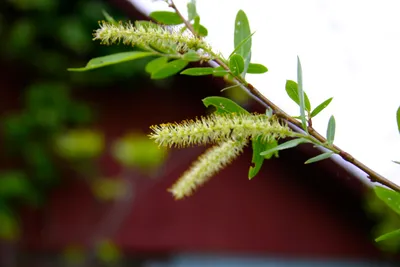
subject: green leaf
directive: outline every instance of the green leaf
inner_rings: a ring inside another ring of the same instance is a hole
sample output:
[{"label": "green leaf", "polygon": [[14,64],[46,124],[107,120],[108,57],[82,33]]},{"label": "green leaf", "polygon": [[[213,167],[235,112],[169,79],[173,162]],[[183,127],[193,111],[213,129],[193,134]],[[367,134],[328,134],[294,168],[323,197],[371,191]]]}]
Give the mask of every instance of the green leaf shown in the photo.
[{"label": "green leaf", "polygon": [[316,162],[330,158],[334,153],[335,152],[328,152],[324,153],[309,159],[304,163],[306,164],[314,163]]},{"label": "green leaf", "polygon": [[396,118],[397,116],[397,123],[399,134],[400,132],[400,106],[397,111]]},{"label": "green leaf", "polygon": [[192,1],[188,2],[187,6],[188,14],[188,19],[189,21],[193,20],[196,16],[198,16],[196,8],[196,1],[194,0],[190,0]]},{"label": "green leaf", "polygon": [[332,145],[334,141],[335,135],[335,128],[336,128],[334,116],[332,115],[329,120],[328,124],[327,133],[327,141],[329,145]]},{"label": "green leaf", "polygon": [[168,11],[157,11],[150,13],[149,17],[160,23],[167,25],[178,25],[183,23],[182,19],[181,18],[177,13]]},{"label": "green leaf", "polygon": [[195,62],[200,61],[201,58],[200,57],[195,51],[190,51],[188,52],[183,55],[183,59],[190,62]]},{"label": "green leaf", "polygon": [[334,97],[332,97],[328,99],[323,102],[319,105],[312,111],[310,117],[311,115],[311,118],[315,117],[318,114],[323,110],[329,105],[333,98]]},{"label": "green leaf", "polygon": [[245,65],[244,61],[241,55],[235,54],[231,56],[229,62],[229,67],[231,71],[234,75],[239,75],[243,72]]},{"label": "green leaf", "polygon": [[300,114],[301,120],[304,131],[308,132],[307,128],[307,124],[306,121],[307,121],[305,113],[305,98],[302,83],[302,70],[301,63],[299,57],[297,57],[297,74],[298,94],[299,98]]},{"label": "green leaf", "polygon": [[400,229],[398,229],[393,231],[392,231],[382,235],[375,239],[376,242],[378,242],[393,238],[400,238]]},{"label": "green leaf", "polygon": [[[238,54],[242,56],[243,59],[249,58],[248,57],[251,52],[252,41],[251,40],[251,33],[249,23],[247,16],[243,10],[239,10],[236,16],[235,22],[234,33],[234,46],[235,48],[239,46],[241,47],[237,50]],[[242,44],[241,44],[243,40],[247,39],[248,37],[248,40]]]},{"label": "green leaf", "polygon": [[263,65],[262,64],[250,63],[247,70],[247,73],[252,74],[259,74],[266,73],[268,71],[267,67],[266,67]]},{"label": "green leaf", "polygon": [[194,17],[194,19],[193,28],[196,33],[198,32],[200,25],[200,18],[198,15]]},{"label": "green leaf", "polygon": [[[288,95],[296,104],[300,105],[300,103],[298,91],[298,86],[296,82],[291,80],[287,80],[285,86],[286,91]],[[311,107],[309,99],[306,93],[303,90],[304,94],[305,108],[308,112],[309,111],[311,110]]]},{"label": "green leaf", "polygon": [[208,67],[199,67],[195,68],[190,68],[183,71],[180,74],[192,76],[197,76],[210,75],[214,73],[214,68]]},{"label": "green leaf", "polygon": [[387,207],[388,206],[394,211],[398,214],[400,215],[400,193],[383,187],[377,186],[375,186],[374,189],[375,193],[379,199],[386,203]]},{"label": "green leaf", "polygon": [[151,52],[149,52],[131,51],[133,52],[125,52],[113,54],[101,57],[91,59],[87,64],[85,67],[79,68],[70,68],[67,70],[72,71],[78,71],[76,72],[86,71],[110,65],[117,64],[142,58],[152,56],[155,54]]},{"label": "green leaf", "polygon": [[204,26],[200,24],[200,17],[198,16],[197,15],[194,19],[193,28],[194,30],[197,34],[198,35],[202,37],[206,37],[208,35],[208,31]]},{"label": "green leaf", "polygon": [[147,63],[147,64],[145,67],[145,71],[150,74],[151,74],[154,72],[155,72],[161,68],[168,63],[168,58],[166,57],[160,57],[155,59],[154,59]]},{"label": "green leaf", "polygon": [[229,72],[222,67],[220,66],[216,67],[212,70],[214,70],[213,75],[213,76],[218,77],[222,77],[229,73]]},{"label": "green leaf", "polygon": [[264,161],[265,157],[260,155],[261,152],[266,150],[267,143],[261,141],[260,138],[256,138],[258,139],[252,140],[252,149],[253,153],[252,158],[252,163],[255,165],[250,167],[248,175],[249,180],[250,180],[256,176],[261,168]]},{"label": "green leaf", "polygon": [[304,138],[298,138],[286,142],[279,145],[266,151],[260,153],[261,156],[267,155],[273,152],[278,151],[295,147],[300,144],[305,143],[309,143],[310,141]]},{"label": "green leaf", "polygon": [[151,78],[154,79],[161,79],[169,77],[178,73],[187,66],[189,62],[181,59],[177,59],[169,62],[159,69],[151,74]]},{"label": "green leaf", "polygon": [[202,100],[204,105],[208,107],[211,105],[215,107],[217,109],[216,112],[221,114],[222,113],[242,113],[249,114],[249,112],[243,108],[233,101],[227,98],[216,96],[212,96],[214,97],[207,97]]},{"label": "green leaf", "polygon": [[199,27],[197,31],[197,34],[202,37],[206,37],[208,35],[208,31],[206,27],[202,25],[199,25]]},{"label": "green leaf", "polygon": [[[232,52],[229,57],[230,57],[234,54],[238,52],[238,50],[242,48],[243,45],[250,41],[251,43],[251,39],[254,34],[254,32],[248,36],[239,43]],[[239,52],[238,54],[240,54]]]},{"label": "green leaf", "polygon": [[265,151],[270,150],[278,146],[278,141],[274,140],[267,142],[262,142],[258,139],[252,141],[252,148],[253,152],[252,159],[252,163],[254,163],[254,168],[252,165],[249,170],[248,176],[250,180],[256,176],[261,168],[263,163],[265,159],[269,159],[274,156],[278,157],[278,151],[275,151],[271,153],[264,155],[265,156],[260,155],[262,151]]},{"label": "green leaf", "polygon": [[243,78],[245,78],[246,73],[247,75],[249,65],[250,65],[251,56],[251,52],[250,52],[247,57],[247,58],[244,59],[244,68],[241,75],[242,75]]},{"label": "green leaf", "polygon": [[119,22],[116,22],[114,18],[108,14],[109,13],[104,10],[102,10],[103,15],[107,21],[108,22],[113,24],[117,24]]},{"label": "green leaf", "polygon": [[[278,146],[278,142],[277,140],[273,140],[266,143],[265,151],[270,150]],[[273,156],[278,157],[279,157],[279,155],[278,151],[275,151],[264,155],[265,160],[266,159],[269,159],[273,157]]]},{"label": "green leaf", "polygon": [[400,164],[400,161],[393,161],[394,163],[399,164]]}]

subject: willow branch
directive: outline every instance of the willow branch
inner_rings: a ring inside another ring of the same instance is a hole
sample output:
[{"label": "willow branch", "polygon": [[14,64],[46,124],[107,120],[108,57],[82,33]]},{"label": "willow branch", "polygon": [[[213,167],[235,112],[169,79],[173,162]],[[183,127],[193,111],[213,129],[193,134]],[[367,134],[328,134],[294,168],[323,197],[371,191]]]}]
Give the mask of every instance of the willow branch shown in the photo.
[{"label": "willow branch", "polygon": [[[270,107],[278,117],[296,126],[300,129],[302,129],[301,121],[300,122],[289,115],[261,93],[259,90],[249,83],[248,83],[241,77],[237,75],[233,75],[235,80],[234,82],[240,85],[250,96],[258,101],[265,107]],[[371,182],[376,182],[386,186],[396,191],[400,191],[400,186],[394,183],[373,170],[336,145],[333,145],[327,148],[341,156],[346,161],[357,167],[361,170],[366,173]],[[191,24],[182,14],[176,6],[173,0],[169,0],[169,5],[181,18],[187,29],[195,36],[202,38],[196,32]],[[309,135],[310,135],[321,143],[327,143],[326,139],[311,126],[313,125],[309,123],[308,130]],[[214,61],[223,68],[231,73],[229,67],[220,58],[216,58]]]}]

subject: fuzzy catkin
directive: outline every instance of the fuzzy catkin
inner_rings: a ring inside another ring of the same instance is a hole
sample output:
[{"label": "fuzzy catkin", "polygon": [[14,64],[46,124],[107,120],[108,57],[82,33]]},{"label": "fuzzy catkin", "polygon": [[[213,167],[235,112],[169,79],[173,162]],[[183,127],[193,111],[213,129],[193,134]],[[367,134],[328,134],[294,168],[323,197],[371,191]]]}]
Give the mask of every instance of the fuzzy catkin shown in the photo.
[{"label": "fuzzy catkin", "polygon": [[179,53],[186,52],[192,50],[196,51],[200,49],[204,50],[206,52],[211,52],[211,47],[206,42],[187,31],[182,32],[170,27],[163,26],[150,22],[145,26],[140,24],[134,25],[130,22],[124,23],[111,23],[103,21],[99,23],[101,27],[94,32],[94,40],[100,40],[102,43],[107,45],[121,42],[126,45],[152,47],[162,50],[170,50],[172,49]]},{"label": "fuzzy catkin", "polygon": [[170,147],[188,147],[194,145],[202,145],[212,143],[214,144],[230,140],[242,140],[250,138],[252,139],[260,137],[262,141],[268,141],[273,139],[284,138],[291,135],[293,133],[287,125],[280,124],[276,117],[269,117],[265,115],[243,114],[214,114],[194,120],[186,120],[179,123],[171,123],[151,126],[152,133],[148,136],[161,146]]},{"label": "fuzzy catkin", "polygon": [[181,199],[190,195],[200,186],[210,179],[214,175],[234,160],[238,155],[242,153],[243,149],[246,144],[246,141],[236,141],[228,140],[217,145],[209,149],[194,162],[190,169],[185,172],[175,183],[169,190],[176,199]]}]

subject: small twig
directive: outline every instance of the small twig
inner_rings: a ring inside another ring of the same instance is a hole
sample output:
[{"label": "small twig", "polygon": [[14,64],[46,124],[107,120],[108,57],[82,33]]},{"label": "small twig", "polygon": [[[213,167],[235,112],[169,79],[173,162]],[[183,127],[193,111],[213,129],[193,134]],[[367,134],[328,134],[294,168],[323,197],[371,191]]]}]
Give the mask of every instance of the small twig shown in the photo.
[{"label": "small twig", "polygon": [[[266,107],[271,108],[276,115],[282,119],[296,126],[300,129],[302,129],[301,121],[300,122],[289,115],[267,98],[257,89],[251,84],[246,82],[241,76],[233,75],[236,83],[237,83],[255,99]],[[356,159],[348,153],[338,147],[334,145],[326,148],[338,154],[346,161],[352,164],[360,169],[366,173],[371,182],[376,182],[386,186],[396,191],[400,191],[400,186],[387,179],[378,173],[374,171],[364,164]],[[175,5],[173,0],[169,0],[169,6],[175,10],[175,11],[181,18],[188,30],[195,36],[202,38],[196,32],[190,22],[186,20]],[[310,122],[308,128],[309,135],[310,135],[323,144],[327,142],[326,138],[324,137],[313,128]],[[214,61],[226,70],[230,71],[229,67],[219,58],[216,58]]]}]

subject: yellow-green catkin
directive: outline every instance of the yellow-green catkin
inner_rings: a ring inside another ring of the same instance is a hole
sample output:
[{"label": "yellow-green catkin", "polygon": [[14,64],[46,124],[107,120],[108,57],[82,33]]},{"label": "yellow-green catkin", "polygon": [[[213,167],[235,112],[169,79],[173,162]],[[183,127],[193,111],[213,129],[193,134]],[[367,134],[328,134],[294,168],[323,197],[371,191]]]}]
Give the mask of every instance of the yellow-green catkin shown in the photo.
[{"label": "yellow-green catkin", "polygon": [[148,47],[161,48],[162,51],[164,48],[170,50],[172,47],[177,52],[181,53],[190,50],[197,50],[201,49],[205,52],[211,52],[211,48],[210,45],[201,39],[196,37],[187,30],[183,32],[177,28],[164,26],[149,22],[144,25],[140,24],[134,25],[130,22],[124,23],[111,23],[103,21],[99,25],[101,27],[94,32],[94,40],[100,40],[102,43],[107,45],[121,42],[126,45]]},{"label": "yellow-green catkin", "polygon": [[242,152],[245,145],[246,145],[246,140],[238,141],[228,140],[217,145],[209,149],[194,162],[190,169],[185,172],[169,190],[176,199],[181,199],[190,195],[200,186],[210,179],[214,175],[229,164],[233,160]]},{"label": "yellow-green catkin", "polygon": [[243,114],[214,114],[194,120],[186,120],[179,123],[171,123],[151,126],[152,133],[148,136],[161,146],[170,147],[186,147],[194,145],[202,145],[210,143],[218,143],[230,140],[242,140],[250,138],[261,138],[262,141],[268,141],[274,139],[284,138],[293,134],[289,127],[280,123],[276,117],[269,117],[265,115]]}]

